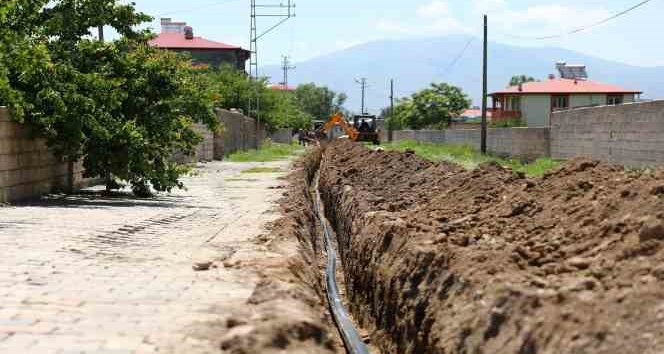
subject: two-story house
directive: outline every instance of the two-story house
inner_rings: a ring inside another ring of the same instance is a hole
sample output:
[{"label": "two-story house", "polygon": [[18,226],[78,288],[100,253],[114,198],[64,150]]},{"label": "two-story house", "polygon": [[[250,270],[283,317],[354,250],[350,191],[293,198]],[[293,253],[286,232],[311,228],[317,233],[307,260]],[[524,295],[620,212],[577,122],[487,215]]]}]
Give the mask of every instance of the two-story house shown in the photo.
[{"label": "two-story house", "polygon": [[193,29],[184,22],[174,22],[169,18],[161,18],[161,24],[162,28],[160,34],[154,39],[149,42],[150,45],[161,48],[178,52],[186,52],[190,54],[194,63],[200,65],[218,66],[224,64],[230,65],[238,70],[245,70],[246,62],[250,56],[250,52],[238,46],[213,41],[200,37],[194,36]]},{"label": "two-story house", "polygon": [[642,92],[637,90],[631,90],[615,85],[606,84],[588,80],[585,67],[580,65],[568,65],[564,63],[557,63],[561,78],[551,74],[547,80],[530,82],[491,93],[490,96],[493,102],[492,115],[492,122],[514,119],[519,119],[530,127],[549,126],[551,113],[557,110],[563,110],[582,107],[605,105],[617,105],[636,101]]}]

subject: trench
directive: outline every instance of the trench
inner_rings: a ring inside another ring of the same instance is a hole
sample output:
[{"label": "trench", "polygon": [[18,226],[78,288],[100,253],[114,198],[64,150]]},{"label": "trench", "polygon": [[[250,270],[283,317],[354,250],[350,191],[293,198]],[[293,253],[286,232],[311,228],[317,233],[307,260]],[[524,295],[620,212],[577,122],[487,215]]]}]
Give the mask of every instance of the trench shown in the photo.
[{"label": "trench", "polygon": [[[541,178],[532,178],[491,162],[470,170],[448,163],[434,163],[409,152],[374,151],[350,142],[336,141],[320,152],[311,168],[309,191],[317,189],[341,264],[345,302],[356,327],[371,332],[370,343],[384,353],[508,353],[513,354],[560,353],[613,353],[624,352],[661,353],[664,348],[663,336],[664,300],[664,262],[664,172],[637,174],[626,169],[581,158],[572,160]],[[648,219],[633,217],[634,209]],[[314,202],[310,202],[310,213],[315,215]],[[606,325],[621,322],[620,328]]]},{"label": "trench", "polygon": [[337,264],[338,262],[335,248],[333,244],[333,235],[329,222],[326,218],[319,189],[319,184],[320,176],[318,171],[314,177],[313,196],[314,209],[324,233],[324,241],[327,259],[325,275],[326,293],[330,310],[348,353],[353,354],[368,354],[369,351],[358,331],[355,324],[351,318],[346,307],[343,303],[337,282]]}]

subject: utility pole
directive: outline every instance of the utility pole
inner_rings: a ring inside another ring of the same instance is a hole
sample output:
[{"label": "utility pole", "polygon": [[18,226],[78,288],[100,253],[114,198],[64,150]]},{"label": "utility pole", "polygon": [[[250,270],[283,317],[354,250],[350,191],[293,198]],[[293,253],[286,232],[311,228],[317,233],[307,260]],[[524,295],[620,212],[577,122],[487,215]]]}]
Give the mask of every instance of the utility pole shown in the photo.
[{"label": "utility pole", "polygon": [[289,56],[283,56],[282,66],[283,74],[283,79],[282,84],[284,89],[287,90],[288,88],[288,72],[297,68],[294,66],[290,65],[290,60]]},{"label": "utility pole", "polygon": [[362,78],[360,79],[355,79],[356,83],[360,84],[362,93],[361,100],[361,113],[363,116],[366,112],[365,111],[365,98],[366,88],[368,87],[367,82],[367,78]]},{"label": "utility pole", "polygon": [[393,138],[393,129],[392,129],[394,122],[394,79],[390,79],[390,113],[389,118],[390,116],[390,121],[388,125],[388,142],[392,142]]},{"label": "utility pole", "polygon": [[[285,92],[286,95],[291,94],[287,92],[289,90],[288,85],[288,71],[293,70],[297,67],[290,65],[290,61],[288,56],[284,55],[283,58],[282,71],[283,69],[283,78],[282,87]],[[290,105],[287,105],[287,107],[285,113],[285,121],[289,121],[288,120],[290,113]]]},{"label": "utility pole", "polygon": [[487,152],[487,101],[488,87],[487,83],[488,53],[488,20],[487,15],[484,15],[484,32],[483,55],[483,83],[482,106],[481,135],[481,152],[486,155]]},{"label": "utility pole", "polygon": [[98,39],[100,42],[104,42],[104,27],[103,25],[99,25],[98,28]]},{"label": "utility pole", "polygon": [[[288,0],[286,5],[282,3],[276,4],[257,4],[257,0],[250,0],[250,17],[251,21],[250,28],[250,50],[249,79],[257,81],[259,77],[258,68],[259,64],[258,57],[258,40],[272,31],[291,18],[295,16],[295,5],[294,0]],[[256,149],[260,144],[260,138],[259,133],[260,129],[260,91],[256,84],[254,93],[254,97],[250,97],[247,110],[247,115],[251,115],[253,110],[256,120]],[[265,17],[280,18],[278,22],[259,34],[257,21],[259,17]],[[265,12],[259,10],[265,9]]]}]

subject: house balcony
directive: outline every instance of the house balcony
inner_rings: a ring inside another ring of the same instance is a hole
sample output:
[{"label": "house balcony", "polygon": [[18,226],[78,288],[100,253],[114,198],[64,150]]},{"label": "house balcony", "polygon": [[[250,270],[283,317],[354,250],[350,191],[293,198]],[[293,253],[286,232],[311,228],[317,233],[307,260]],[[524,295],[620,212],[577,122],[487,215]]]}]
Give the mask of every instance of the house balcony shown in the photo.
[{"label": "house balcony", "polygon": [[522,111],[512,111],[504,110],[500,108],[494,108],[489,110],[491,113],[491,118],[492,122],[499,122],[515,120],[522,118]]}]

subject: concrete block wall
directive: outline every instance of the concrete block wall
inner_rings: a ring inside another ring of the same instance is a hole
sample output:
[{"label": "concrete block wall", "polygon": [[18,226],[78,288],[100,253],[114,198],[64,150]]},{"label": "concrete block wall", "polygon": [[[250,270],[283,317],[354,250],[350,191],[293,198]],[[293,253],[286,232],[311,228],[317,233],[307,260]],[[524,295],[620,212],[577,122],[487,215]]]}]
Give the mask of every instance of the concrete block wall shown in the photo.
[{"label": "concrete block wall", "polygon": [[558,159],[567,159],[581,155],[586,155],[598,160],[634,167],[644,167],[664,164],[664,100],[649,102],[635,103],[613,106],[606,106],[582,108],[553,113],[551,119],[551,156]]},{"label": "concrete block wall", "polygon": [[85,185],[89,180],[83,179],[83,168],[82,163],[69,164],[60,160],[51,154],[43,139],[33,139],[27,127],[21,124],[11,121],[8,110],[4,107],[0,107],[0,203],[9,203],[37,197],[51,191],[55,188],[65,190],[71,188],[75,189]]},{"label": "concrete block wall", "polygon": [[214,159],[221,160],[226,156],[235,152],[243,150],[255,149],[260,147],[260,143],[268,136],[263,124],[257,124],[253,118],[249,118],[238,112],[221,109],[217,109],[216,113],[224,127],[223,132],[214,134],[213,145],[213,155]]},{"label": "concrete block wall", "polygon": [[194,128],[195,131],[203,137],[203,141],[200,143],[196,149],[196,158],[200,161],[210,161],[214,160],[214,136],[213,132],[208,129],[205,125],[198,123]]},{"label": "concrete block wall", "polygon": [[[550,154],[549,147],[549,137],[550,133],[548,128],[497,128],[488,130],[487,141],[487,149],[492,153],[503,156],[509,156],[525,160],[533,160]],[[422,142],[444,143],[455,144],[463,144],[470,145],[479,150],[480,146],[481,131],[478,129],[449,129],[447,130],[409,130],[395,131],[393,134],[394,140],[410,139]]]},{"label": "concrete block wall", "polygon": [[274,142],[283,144],[287,144],[291,143],[293,137],[293,133],[291,129],[280,129],[270,134],[270,139]]}]

